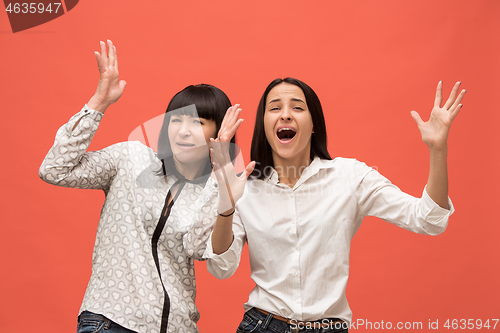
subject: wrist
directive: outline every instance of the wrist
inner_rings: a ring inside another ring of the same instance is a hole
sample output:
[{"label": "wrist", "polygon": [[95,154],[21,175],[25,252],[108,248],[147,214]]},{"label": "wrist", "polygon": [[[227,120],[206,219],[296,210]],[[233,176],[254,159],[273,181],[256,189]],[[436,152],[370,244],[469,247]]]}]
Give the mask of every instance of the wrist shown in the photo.
[{"label": "wrist", "polygon": [[107,108],[109,105],[109,104],[101,102],[95,95],[88,101],[87,106],[91,109],[104,113]]},{"label": "wrist", "polygon": [[229,213],[234,209],[235,205],[227,199],[225,198],[220,198],[219,196],[219,200],[217,208],[217,212],[220,213],[224,214]]},{"label": "wrist", "polygon": [[428,147],[430,154],[441,155],[447,155],[448,149],[447,144],[445,144],[441,146],[432,146],[428,145]]},{"label": "wrist", "polygon": [[235,211],[235,208],[233,208],[225,212],[222,212],[222,213],[218,211],[219,212],[217,212],[219,216],[225,217],[229,217],[233,215]]}]

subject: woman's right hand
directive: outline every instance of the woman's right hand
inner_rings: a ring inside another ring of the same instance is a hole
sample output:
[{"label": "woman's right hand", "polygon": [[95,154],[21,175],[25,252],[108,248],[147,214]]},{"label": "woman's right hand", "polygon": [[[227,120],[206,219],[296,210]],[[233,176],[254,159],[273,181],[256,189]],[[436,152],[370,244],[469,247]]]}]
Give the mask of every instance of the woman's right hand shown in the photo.
[{"label": "woman's right hand", "polygon": [[100,77],[96,92],[87,104],[89,108],[93,109],[102,113],[112,104],[116,102],[121,96],[127,83],[123,80],[119,80],[118,61],[117,62],[116,48],[110,40],[107,41],[108,48],[108,52],[106,52],[106,44],[101,41],[100,46],[101,52],[95,52],[99,71],[100,73]]}]

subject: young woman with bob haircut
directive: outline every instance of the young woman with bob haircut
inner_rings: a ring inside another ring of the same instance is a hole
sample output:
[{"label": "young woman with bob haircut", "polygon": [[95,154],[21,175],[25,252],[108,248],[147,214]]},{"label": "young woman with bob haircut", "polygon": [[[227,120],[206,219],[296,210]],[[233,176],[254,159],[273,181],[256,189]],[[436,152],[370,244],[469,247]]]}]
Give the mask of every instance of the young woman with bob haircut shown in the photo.
[{"label": "young woman with bob haircut", "polygon": [[101,52],[96,54],[100,75],[99,83],[95,94],[83,108],[58,130],[55,141],[39,169],[40,179],[55,185],[76,188],[104,190],[105,198],[98,226],[92,261],[92,274],[80,309],[77,332],[106,332],[110,333],[139,332],[155,333],[174,332],[198,332],[197,324],[199,313],[195,304],[196,291],[195,284],[194,260],[201,260],[207,243],[198,239],[208,239],[217,211],[218,193],[216,181],[210,177],[212,170],[209,155],[209,139],[218,135],[234,143],[234,133],[241,122],[238,118],[240,110],[237,105],[233,107],[225,93],[211,85],[191,85],[176,94],[169,103],[159,137],[158,154],[141,143],[132,141],[115,144],[98,151],[87,151],[106,109],[120,98],[126,85],[125,81],[120,81],[115,46],[108,40],[108,53],[105,43],[101,42]]},{"label": "young woman with bob haircut", "polygon": [[[246,312],[236,332],[347,332],[352,316],[345,294],[349,271],[349,256],[351,240],[360,226],[364,216],[375,216],[412,232],[433,235],[443,232],[454,209],[448,197],[447,152],[447,138],[451,123],[461,109],[465,90],[459,93],[459,81],[454,87],[448,100],[442,107],[442,83],[438,83],[434,106],[429,121],[424,123],[416,111],[411,113],[430,152],[429,178],[420,199],[403,192],[375,170],[356,160],[338,157],[332,160],[327,150],[326,129],[321,104],[316,94],[307,84],[292,78],[274,80],[266,89],[259,103],[251,149],[251,162],[243,175],[236,176],[223,137],[213,141],[211,152],[220,192],[219,211],[225,211],[224,216],[219,215],[204,256],[208,261],[209,271],[218,278],[229,278],[238,267],[243,246],[247,241],[251,268],[251,276],[256,285],[244,307]],[[252,175],[246,179],[255,164]]]}]

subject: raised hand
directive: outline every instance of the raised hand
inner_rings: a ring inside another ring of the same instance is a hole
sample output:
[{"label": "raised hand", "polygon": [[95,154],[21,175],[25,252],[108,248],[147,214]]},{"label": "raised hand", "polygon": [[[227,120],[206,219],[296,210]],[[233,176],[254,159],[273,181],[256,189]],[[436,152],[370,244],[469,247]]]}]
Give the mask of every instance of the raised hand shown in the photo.
[{"label": "raised hand", "polygon": [[221,125],[217,139],[211,139],[211,147],[210,151],[215,174],[219,188],[219,212],[221,213],[233,211],[235,204],[241,197],[248,177],[255,167],[255,162],[250,162],[243,173],[237,177],[229,152],[232,138],[235,134],[243,119],[238,119],[241,110],[237,104],[228,109]]},{"label": "raised hand", "polygon": [[417,124],[421,134],[423,142],[431,149],[439,151],[447,150],[447,140],[449,131],[451,124],[460,111],[462,107],[461,103],[466,91],[467,90],[462,90],[459,95],[458,93],[460,82],[456,83],[446,103],[441,108],[442,98],[442,80],[438,83],[434,105],[429,120],[425,123],[416,111],[412,111],[411,114]]},{"label": "raised hand", "polygon": [[239,127],[244,120],[238,118],[242,110],[239,104],[235,104],[234,106],[229,107],[224,117],[219,130],[217,138],[220,142],[230,142]]},{"label": "raised hand", "polygon": [[125,80],[119,80],[118,61],[117,59],[116,48],[110,40],[107,41],[108,51],[106,53],[106,44],[101,41],[100,44],[100,53],[95,51],[100,77],[96,91],[94,95],[87,104],[90,108],[104,113],[108,106],[116,102],[122,94],[126,85]]}]

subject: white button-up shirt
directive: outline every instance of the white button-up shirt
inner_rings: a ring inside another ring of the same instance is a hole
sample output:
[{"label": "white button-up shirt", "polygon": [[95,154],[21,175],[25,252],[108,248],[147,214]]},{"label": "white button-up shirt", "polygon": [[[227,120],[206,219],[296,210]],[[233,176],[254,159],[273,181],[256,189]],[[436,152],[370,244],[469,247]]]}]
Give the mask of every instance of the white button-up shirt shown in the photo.
[{"label": "white button-up shirt", "polygon": [[221,255],[214,255],[210,239],[204,255],[208,260],[208,270],[218,278],[226,278],[232,275],[238,267],[243,246],[246,240],[248,244],[252,278],[256,285],[250,294],[245,310],[255,307],[289,318],[304,321],[311,321],[326,318],[339,318],[350,323],[352,316],[345,294],[349,271],[349,255],[351,240],[360,226],[364,216],[376,216],[405,229],[422,234],[437,235],[444,231],[454,208],[449,200],[449,209],[443,209],[433,202],[424,189],[422,198],[416,198],[403,192],[375,170],[354,159],[337,158],[333,160],[316,159],[306,168],[293,188],[278,182],[278,176],[275,170],[265,180],[249,179],[243,196],[237,203],[233,221],[234,239],[229,249]]}]

